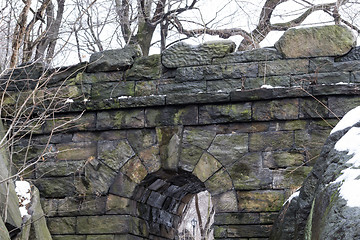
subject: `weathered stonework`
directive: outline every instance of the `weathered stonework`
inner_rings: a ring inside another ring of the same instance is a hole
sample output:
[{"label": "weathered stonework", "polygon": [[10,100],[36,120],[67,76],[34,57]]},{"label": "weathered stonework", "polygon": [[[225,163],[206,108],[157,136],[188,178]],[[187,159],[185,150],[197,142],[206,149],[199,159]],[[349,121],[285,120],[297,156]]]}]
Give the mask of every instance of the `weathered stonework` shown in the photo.
[{"label": "weathered stonework", "polygon": [[[96,67],[96,62],[71,68],[76,70],[66,82],[72,88],[63,92],[67,98],[78,97],[65,104],[65,108],[34,131],[27,149],[28,139],[19,140],[13,159],[16,167],[41,155],[48,139],[49,143],[43,161],[38,163],[23,176],[38,186],[51,235],[54,240],[125,239],[174,239],[184,210],[194,194],[204,190],[209,191],[215,208],[214,239],[268,239],[274,221],[286,197],[301,184],[311,169],[329,132],[346,111],[360,103],[359,75],[360,67],[358,58],[334,58],[335,53],[316,58],[311,55],[293,59],[286,59],[274,48],[232,53],[234,44],[230,42],[219,42],[194,47],[182,44],[168,49],[162,55],[143,58],[132,55],[123,63],[118,62],[112,67],[105,65]],[[49,141],[48,137],[54,128],[58,130]],[[54,85],[67,76],[58,75]],[[338,80],[348,84],[337,85]]]}]

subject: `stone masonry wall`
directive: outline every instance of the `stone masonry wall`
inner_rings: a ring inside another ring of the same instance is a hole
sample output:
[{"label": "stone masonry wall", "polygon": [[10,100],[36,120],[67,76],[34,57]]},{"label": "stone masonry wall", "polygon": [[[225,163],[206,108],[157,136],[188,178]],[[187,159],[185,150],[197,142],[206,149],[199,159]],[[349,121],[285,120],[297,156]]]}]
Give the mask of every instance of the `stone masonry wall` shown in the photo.
[{"label": "stone masonry wall", "polygon": [[[161,56],[140,57],[135,47],[104,52],[102,57],[94,56],[89,63],[45,72],[54,75],[46,92],[50,92],[66,78],[63,94],[74,101],[67,101],[65,109],[36,129],[31,140],[31,148],[27,150],[27,162],[47,149],[44,160],[34,165],[25,177],[30,180],[39,188],[49,229],[54,240],[145,239],[175,239],[177,235],[176,228],[181,220],[182,213],[194,193],[205,190],[210,192],[215,209],[214,235],[215,239],[267,239],[274,221],[286,198],[301,185],[321,150],[323,144],[331,129],[346,112],[359,104],[360,62],[356,56],[358,49],[354,48],[347,56],[341,57],[335,55],[287,58],[274,48],[268,48],[233,53],[234,43],[226,42],[210,43],[195,47],[182,44],[173,46]],[[24,162],[24,148],[29,141],[23,138],[18,145],[18,154],[13,157],[19,168]],[[20,81],[14,84],[31,87],[32,81],[28,75],[26,83]],[[53,134],[47,146],[49,135],[55,127],[58,131]],[[65,121],[78,118],[64,126],[60,127]],[[117,60],[110,56],[120,56]]]}]

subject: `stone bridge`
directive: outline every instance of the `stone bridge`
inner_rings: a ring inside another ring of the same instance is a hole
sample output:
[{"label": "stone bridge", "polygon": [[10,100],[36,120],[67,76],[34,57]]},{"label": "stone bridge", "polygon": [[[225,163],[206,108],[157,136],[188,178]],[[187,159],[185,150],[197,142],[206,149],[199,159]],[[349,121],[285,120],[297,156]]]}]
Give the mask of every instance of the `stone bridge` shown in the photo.
[{"label": "stone bridge", "polygon": [[[183,44],[175,45],[164,52],[162,56],[139,57],[139,51],[131,47],[94,54],[88,63],[70,67],[44,71],[43,76],[51,74],[46,92],[62,86],[61,93],[66,100],[59,111],[34,130],[32,136],[19,141],[13,160],[19,169],[24,166],[24,155],[28,164],[42,154],[44,158],[27,170],[24,177],[34,183],[40,191],[49,229],[54,240],[145,239],[176,239],[178,227],[187,204],[196,193],[207,190],[215,207],[214,239],[268,239],[272,225],[283,203],[302,183],[320,152],[323,144],[331,129],[346,112],[359,104],[360,63],[357,59],[357,47],[344,57],[351,46],[344,52],[332,51],[325,53],[307,53],[291,56],[274,48],[266,48],[245,52],[233,52],[235,46],[231,41],[207,43],[196,47]],[[12,87],[30,86],[37,81],[29,81],[29,75],[26,82],[19,81]]]}]

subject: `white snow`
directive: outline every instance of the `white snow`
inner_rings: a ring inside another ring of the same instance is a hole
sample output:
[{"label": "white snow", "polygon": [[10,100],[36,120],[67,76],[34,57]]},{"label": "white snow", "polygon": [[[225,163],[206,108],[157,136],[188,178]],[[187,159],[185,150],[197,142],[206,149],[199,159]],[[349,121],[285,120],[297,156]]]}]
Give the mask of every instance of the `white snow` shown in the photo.
[{"label": "white snow", "polygon": [[360,106],[358,106],[347,113],[342,119],[332,130],[330,134],[332,134],[340,130],[342,130],[346,128],[351,126],[360,121]]},{"label": "white snow", "polygon": [[259,88],[269,89],[280,88],[285,88],[281,86],[276,86],[266,85],[267,84],[263,85]]},{"label": "white snow", "polygon": [[286,204],[291,202],[293,198],[298,197],[300,192],[298,189],[297,191],[292,194],[284,203],[283,206]]},{"label": "white snow", "polygon": [[335,145],[335,150],[340,151],[348,151],[347,155],[352,155],[351,159],[347,161],[347,164],[351,164],[350,166],[342,171],[341,174],[333,183],[341,182],[342,184],[340,188],[340,196],[347,201],[347,206],[352,207],[360,207],[360,189],[359,187],[360,183],[360,179],[358,179],[360,176],[360,127],[352,127]]},{"label": "white snow", "polygon": [[339,82],[334,85],[348,85],[350,83]]},{"label": "white snow", "polygon": [[127,99],[132,97],[130,96],[122,96],[118,97],[118,99]]},{"label": "white snow", "polygon": [[87,102],[91,101],[90,100],[86,98],[82,101]]},{"label": "white snow", "polygon": [[66,103],[73,103],[75,101],[73,99],[67,98],[65,102]]},{"label": "white snow", "polygon": [[18,196],[19,200],[19,206],[20,212],[22,217],[29,214],[26,208],[26,205],[30,203],[31,197],[31,191],[29,182],[25,181],[16,181],[15,184],[15,190]]}]

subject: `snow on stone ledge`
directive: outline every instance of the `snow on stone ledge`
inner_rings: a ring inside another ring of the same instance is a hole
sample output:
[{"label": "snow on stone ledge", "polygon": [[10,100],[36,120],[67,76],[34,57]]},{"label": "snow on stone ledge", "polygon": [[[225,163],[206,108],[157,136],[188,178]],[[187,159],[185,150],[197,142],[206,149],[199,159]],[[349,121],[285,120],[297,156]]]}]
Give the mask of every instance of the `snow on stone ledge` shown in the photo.
[{"label": "snow on stone ledge", "polygon": [[291,202],[294,198],[298,197],[300,192],[299,189],[291,195],[284,203],[283,206],[286,204]]},{"label": "snow on stone ledge", "polygon": [[332,134],[338,131],[342,130],[355,124],[360,121],[360,106],[359,106],[346,113],[345,115],[342,119],[332,130],[330,134]]},{"label": "snow on stone ledge", "polygon": [[29,182],[25,181],[16,181],[15,183],[16,187],[15,190],[19,199],[19,207],[21,215],[21,217],[22,217],[29,214],[27,210],[26,205],[30,203],[31,199],[31,191]]},{"label": "snow on stone ledge", "polygon": [[[347,206],[352,207],[360,207],[360,187],[359,189],[360,181],[360,168],[360,127],[352,127],[335,145],[335,150],[340,151],[348,151],[347,155],[352,155],[351,159],[346,162],[351,165],[342,171],[341,174],[333,183],[341,182],[342,184],[340,188],[340,196],[347,201]],[[358,112],[359,111],[359,107],[356,108]],[[348,117],[350,119],[349,123],[352,118]]]}]

